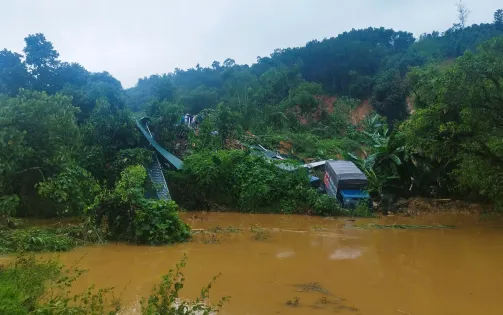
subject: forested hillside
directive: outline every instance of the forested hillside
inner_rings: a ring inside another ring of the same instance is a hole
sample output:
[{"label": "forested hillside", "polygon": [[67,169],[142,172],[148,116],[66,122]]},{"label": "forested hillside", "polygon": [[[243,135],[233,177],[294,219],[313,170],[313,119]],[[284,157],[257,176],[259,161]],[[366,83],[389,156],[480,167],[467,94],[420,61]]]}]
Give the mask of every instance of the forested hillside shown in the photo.
[{"label": "forested hillside", "polygon": [[[152,132],[161,144],[186,159],[186,170],[169,174],[169,182],[178,203],[188,208],[223,206],[244,210],[267,208],[272,211],[329,214],[337,210],[327,200],[314,194],[303,177],[284,174],[237,149],[242,149],[237,142],[258,143],[304,161],[334,158],[353,159],[370,178],[370,191],[377,204],[389,196],[451,196],[496,202],[503,201],[503,137],[503,10],[497,10],[493,23],[467,26],[460,22],[442,33],[422,34],[418,40],[409,32],[380,28],[352,30],[331,38],[307,43],[305,47],[278,49],[251,65],[238,65],[230,58],[206,68],[199,67],[143,78],[133,88],[124,89],[119,81],[107,72],[92,73],[79,64],[60,61],[58,51],[43,34],[28,35],[23,52],[0,50],[0,213],[4,217],[17,216],[93,215],[97,221],[108,218],[107,232],[112,238],[154,243],[183,240],[187,237],[187,226],[177,221],[176,233],[159,240],[146,233],[153,221],[176,218],[176,204],[146,199],[144,192],[147,182],[146,165],[150,162],[151,152],[141,144],[132,113],[150,115]],[[185,112],[203,117],[203,121],[197,133],[177,124]],[[359,110],[369,104],[373,112]]]},{"label": "forested hillside", "polygon": [[[456,26],[442,33],[435,31],[430,34],[423,34],[416,40],[411,33],[381,28],[371,28],[346,32],[335,37],[320,41],[314,40],[299,48],[276,49],[269,57],[257,57],[257,62],[252,65],[237,65],[231,57],[222,62],[214,61],[211,68],[196,67],[186,70],[177,69],[172,73],[163,76],[155,75],[141,79],[135,87],[127,90],[128,104],[133,111],[140,110],[149,99],[165,99],[181,103],[188,112],[195,114],[204,108],[214,108],[220,102],[249,107],[264,107],[281,103],[291,93],[295,93],[295,89],[301,86],[313,93],[323,93],[360,99],[368,99],[379,94],[378,81],[388,81],[399,75],[402,79],[411,67],[451,60],[462,55],[467,50],[476,51],[477,46],[484,41],[503,34],[503,30],[495,16],[495,23],[475,25],[464,28]],[[406,111],[403,106],[393,107],[380,109],[381,113],[393,115],[396,111]],[[318,84],[306,85],[305,81]]]}]

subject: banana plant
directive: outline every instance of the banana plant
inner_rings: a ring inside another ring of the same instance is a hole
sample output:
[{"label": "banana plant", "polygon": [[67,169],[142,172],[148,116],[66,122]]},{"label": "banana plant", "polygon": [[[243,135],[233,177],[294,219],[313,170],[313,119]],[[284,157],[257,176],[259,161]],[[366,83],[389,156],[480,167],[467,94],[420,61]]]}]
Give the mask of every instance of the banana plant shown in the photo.
[{"label": "banana plant", "polygon": [[386,124],[382,124],[371,133],[366,131],[363,132],[366,138],[369,153],[365,154],[365,158],[361,158],[349,152],[348,154],[350,158],[364,173],[367,177],[369,182],[369,192],[375,195],[381,201],[383,194],[383,190],[390,185],[391,181],[399,178],[397,168],[398,166],[402,165],[402,160],[400,157],[404,152],[404,147],[395,145],[396,142],[394,138],[397,133],[391,133]]}]

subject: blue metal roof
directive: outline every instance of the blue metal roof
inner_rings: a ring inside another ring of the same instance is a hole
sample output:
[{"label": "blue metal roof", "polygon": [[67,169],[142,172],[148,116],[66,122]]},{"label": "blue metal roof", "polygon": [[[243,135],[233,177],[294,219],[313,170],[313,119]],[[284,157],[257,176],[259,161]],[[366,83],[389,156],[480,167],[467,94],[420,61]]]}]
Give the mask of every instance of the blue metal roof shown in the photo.
[{"label": "blue metal roof", "polygon": [[370,198],[369,194],[365,191],[359,190],[341,190],[340,192],[342,197],[345,198],[350,198],[361,199]]}]

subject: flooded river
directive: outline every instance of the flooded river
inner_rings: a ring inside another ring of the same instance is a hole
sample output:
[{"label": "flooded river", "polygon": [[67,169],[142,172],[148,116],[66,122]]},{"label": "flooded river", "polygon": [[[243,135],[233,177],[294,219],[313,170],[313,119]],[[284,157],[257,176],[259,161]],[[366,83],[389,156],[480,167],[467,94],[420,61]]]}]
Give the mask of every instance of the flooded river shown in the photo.
[{"label": "flooded river", "polygon": [[[187,253],[188,263],[184,271],[187,279],[183,297],[196,297],[201,289],[215,274],[222,273],[211,292],[212,300],[229,294],[231,301],[224,307],[223,314],[299,314],[424,315],[503,314],[501,291],[503,284],[503,225],[500,219],[481,220],[475,215],[429,215],[418,218],[390,217],[383,219],[360,219],[355,222],[347,219],[327,219],[303,216],[257,215],[229,213],[189,213],[182,216],[194,229],[225,228],[231,226],[240,230],[230,229],[213,234],[201,233],[190,243],[161,247],[134,246],[110,243],[105,245],[80,248],[59,256],[66,265],[80,259],[79,266],[91,270],[76,283],[81,288],[94,284],[98,287],[115,287],[115,291],[122,292],[124,304],[132,304],[140,296],[146,296],[165,273]],[[358,229],[353,226],[370,222],[384,224],[453,224],[455,229]]]}]

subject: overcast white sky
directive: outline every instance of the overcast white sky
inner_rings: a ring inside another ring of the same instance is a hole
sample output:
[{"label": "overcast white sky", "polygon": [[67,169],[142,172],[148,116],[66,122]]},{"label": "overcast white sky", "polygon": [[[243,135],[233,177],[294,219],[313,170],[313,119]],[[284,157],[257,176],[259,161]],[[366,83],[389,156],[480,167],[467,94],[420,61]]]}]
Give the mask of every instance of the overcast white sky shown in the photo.
[{"label": "overcast white sky", "polygon": [[[353,28],[384,27],[413,32],[417,36],[422,33],[434,30],[444,31],[456,21],[455,0],[195,0],[0,0],[0,49],[6,48],[13,51],[22,52],[25,35],[41,32],[53,43],[63,61],[78,62],[90,71],[108,71],[122,82],[125,87],[133,86],[138,78],[152,74],[170,72],[177,67],[185,69],[197,65],[208,66],[215,60],[222,61],[229,57],[235,59],[237,63],[254,63],[257,56],[267,56],[276,48],[302,46],[310,40],[331,37]],[[503,0],[463,0],[471,11],[469,23],[491,23],[496,9],[503,8]]]}]

